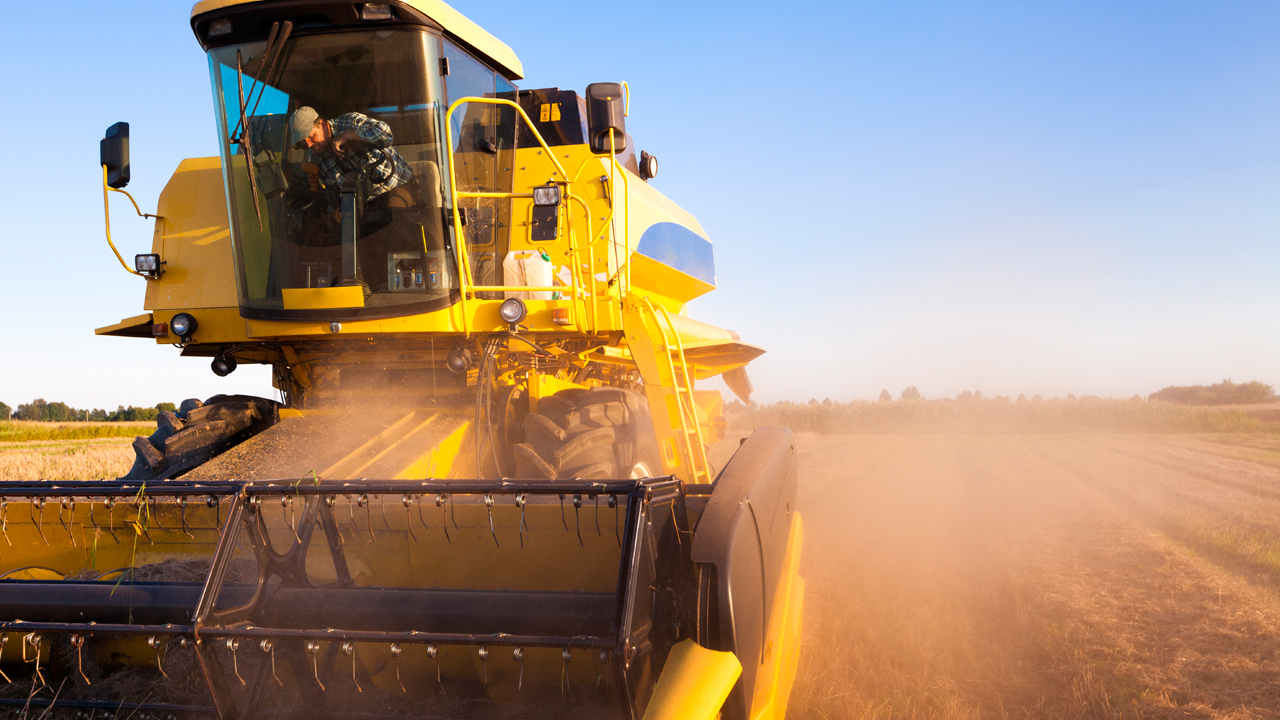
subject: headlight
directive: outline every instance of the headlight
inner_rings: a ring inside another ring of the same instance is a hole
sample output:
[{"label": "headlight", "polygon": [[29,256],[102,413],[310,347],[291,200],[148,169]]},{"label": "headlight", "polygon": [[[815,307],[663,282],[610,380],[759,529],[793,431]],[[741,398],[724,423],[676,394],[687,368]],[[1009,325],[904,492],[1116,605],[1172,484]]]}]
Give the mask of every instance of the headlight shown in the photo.
[{"label": "headlight", "polygon": [[658,162],[656,157],[642,150],[640,162],[639,163],[639,173],[643,179],[648,180],[656,177],[658,170]]},{"label": "headlight", "polygon": [[509,325],[515,325],[525,318],[527,311],[523,301],[517,298],[509,298],[502,303],[499,309],[499,313],[502,320]]},{"label": "headlight", "polygon": [[189,338],[195,331],[198,324],[195,318],[185,313],[180,313],[172,317],[170,327],[173,333],[185,340]]},{"label": "headlight", "polygon": [[161,268],[163,263],[159,260],[159,254],[137,254],[135,257],[135,269],[139,274],[150,277],[159,277],[161,274]]},{"label": "headlight", "polygon": [[555,185],[548,185],[535,187],[532,194],[535,205],[542,206],[552,206],[559,205],[561,200],[561,192],[559,186]]}]

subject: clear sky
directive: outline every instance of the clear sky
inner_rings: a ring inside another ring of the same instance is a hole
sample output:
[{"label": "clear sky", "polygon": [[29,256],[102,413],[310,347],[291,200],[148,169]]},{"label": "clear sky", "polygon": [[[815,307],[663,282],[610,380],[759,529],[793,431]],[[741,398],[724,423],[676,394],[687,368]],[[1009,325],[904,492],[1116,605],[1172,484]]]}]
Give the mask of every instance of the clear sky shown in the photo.
[{"label": "clear sky", "polygon": [[[457,0],[454,6],[511,45],[529,73],[521,87],[582,88],[591,82],[628,80],[633,95],[628,130],[662,164],[656,186],[698,217],[715,243],[719,290],[693,304],[691,315],[733,329],[770,352],[750,366],[759,401],[869,398],[913,384],[930,398],[976,389],[986,394],[1146,394],[1167,385],[1257,380],[1280,385],[1280,4],[1273,2],[760,2],[509,3]],[[179,2],[12,4],[0,29],[10,68],[0,77],[6,112],[0,113],[0,268],[0,400],[13,406],[40,396],[85,408],[154,403],[226,392],[271,393],[268,372],[251,366],[220,380],[202,359],[179,359],[176,349],[141,340],[93,337],[92,329],[142,312],[142,281],[122,271],[103,240],[98,139],[118,119],[132,123],[132,193],[149,210],[181,158],[217,154],[206,61],[188,26],[190,4]],[[150,248],[151,227],[113,199],[113,229],[126,258]]]}]

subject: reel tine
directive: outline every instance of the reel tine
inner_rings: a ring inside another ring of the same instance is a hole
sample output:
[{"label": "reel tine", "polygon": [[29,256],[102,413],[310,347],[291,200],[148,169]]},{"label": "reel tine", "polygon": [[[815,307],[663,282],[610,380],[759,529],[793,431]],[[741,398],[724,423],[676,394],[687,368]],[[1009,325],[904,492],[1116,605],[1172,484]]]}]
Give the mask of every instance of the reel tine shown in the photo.
[{"label": "reel tine", "polygon": [[279,678],[276,672],[274,653],[274,642],[269,638],[261,640],[260,647],[264,652],[270,653],[270,656],[272,675],[280,687],[283,687],[283,683]]},{"label": "reel tine", "polygon": [[443,686],[439,653],[439,649],[437,645],[433,643],[427,645],[426,651],[427,651],[428,658],[435,659],[437,668],[437,682],[443,694],[447,696],[447,692]]},{"label": "reel tine", "polygon": [[571,696],[571,690],[569,687],[569,678],[567,671],[569,664],[572,659],[572,650],[567,647],[562,651],[561,656],[563,660],[561,682],[562,702],[567,708],[567,702],[566,691],[568,690],[568,696]]},{"label": "reel tine", "polygon": [[215,495],[209,495],[206,501],[207,506],[215,510],[215,519],[216,527],[220,533],[222,530],[222,526],[220,508],[220,499]]},{"label": "reel tine", "polygon": [[442,512],[442,526],[448,542],[451,546],[451,539],[448,528],[448,510],[445,503],[448,501],[448,495],[441,493],[437,495],[436,502],[437,506],[441,508]]},{"label": "reel tine", "polygon": [[[44,497],[38,497],[29,502],[29,512],[31,516],[32,523],[36,525],[41,539],[47,547],[50,545],[42,530],[43,516],[45,501]],[[40,516],[38,522],[34,513],[34,508],[40,509]]]},{"label": "reel tine", "polygon": [[403,693],[408,693],[401,679],[399,660],[401,653],[401,647],[399,643],[392,643],[390,647],[390,652],[395,660],[396,676],[397,681]]},{"label": "reel tine", "polygon": [[[140,511],[140,517],[144,511],[148,521],[146,525],[149,526],[153,520],[158,530],[167,532],[167,528],[164,527],[160,521],[159,511],[156,508],[157,498],[152,496],[145,496],[142,501]],[[148,533],[148,540],[154,543]]]},{"label": "reel tine", "polygon": [[322,691],[327,690],[318,675],[318,655],[320,648],[320,642],[313,640],[308,640],[305,645],[306,651],[313,657],[313,672],[319,686]]},{"label": "reel tine", "polygon": [[185,512],[188,501],[187,496],[183,495],[178,497],[177,502],[180,509],[180,515],[183,532],[191,539],[195,539],[193,534],[191,534]]},{"label": "reel tine", "polygon": [[83,671],[82,654],[82,647],[84,643],[84,636],[74,632],[70,637],[70,641],[77,651],[77,660],[78,670],[87,685],[91,685],[91,682]]},{"label": "reel tine", "polygon": [[116,499],[109,496],[104,502],[104,506],[108,509],[109,523],[109,531],[112,536],[114,541],[119,544],[119,539],[114,530],[114,508],[116,504]]},{"label": "reel tine", "polygon": [[485,494],[484,501],[487,511],[491,534],[494,540],[496,546],[500,548],[500,544],[496,535],[493,520],[493,508],[494,500],[492,494]]},{"label": "reel tine", "polygon": [[26,660],[25,655],[25,646],[29,643],[35,651],[34,664],[35,662],[35,674],[42,686],[47,685],[47,683],[43,677],[40,667],[40,648],[42,641],[42,636],[38,633],[33,632],[25,636],[23,640],[24,644],[24,661]]},{"label": "reel tine", "polygon": [[[72,528],[74,521],[74,501],[68,497],[62,499],[59,503],[59,521],[67,532],[72,543],[73,547],[77,547]],[[71,520],[70,524],[63,519],[63,511],[67,509],[70,509]]]},{"label": "reel tine", "polygon": [[337,495],[326,495],[324,499],[324,505],[328,508],[333,521],[334,528],[337,535],[338,544],[341,545],[345,543],[345,538],[341,531],[340,524],[336,518]]},{"label": "reel tine", "polygon": [[522,703],[522,684],[523,678],[524,656],[523,649],[517,646],[513,651],[512,657],[514,661],[519,663],[519,669],[517,689],[518,699]]},{"label": "reel tine", "polygon": [[350,656],[352,660],[352,677],[358,692],[364,692],[358,681],[356,671],[355,645],[348,640],[341,645],[342,652]]},{"label": "reel tine", "polygon": [[422,510],[421,495],[414,495],[414,502],[416,506],[417,504],[419,518],[424,530],[429,530],[429,527],[425,520],[423,516]]},{"label": "reel tine", "polygon": [[285,494],[281,496],[282,513],[282,517],[290,529],[295,538],[296,542],[301,543],[300,538],[297,532],[293,504],[293,496]]},{"label": "reel tine", "polygon": [[580,518],[580,511],[582,504],[582,497],[579,493],[573,496],[573,505],[575,509],[575,530],[581,547],[586,547],[581,535]]},{"label": "reel tine", "polygon": [[524,547],[523,537],[528,528],[525,519],[525,510],[527,502],[527,497],[525,493],[521,493],[516,496],[515,504],[521,509],[521,515],[518,527],[518,535],[520,539],[521,548]]},{"label": "reel tine", "polygon": [[236,677],[241,683],[243,686],[247,685],[246,681],[241,677],[238,671],[238,665],[237,652],[239,645],[239,640],[234,638],[226,638],[226,646],[233,656],[233,670]]},{"label": "reel tine", "polygon": [[411,507],[413,503],[413,499],[408,493],[402,496],[402,503],[406,511],[406,527],[410,535],[414,542],[417,542],[417,537],[412,528],[411,513]]},{"label": "reel tine", "polygon": [[358,505],[366,509],[366,520],[371,542],[376,542],[376,537],[372,529],[371,510],[368,494],[361,494],[357,500]]},{"label": "reel tine", "polygon": [[157,636],[153,635],[148,637],[147,644],[156,651],[157,661],[157,666],[163,676],[168,679],[167,673],[164,671],[163,664],[163,660],[161,654],[161,645],[165,645],[167,649],[167,643],[163,643]]}]

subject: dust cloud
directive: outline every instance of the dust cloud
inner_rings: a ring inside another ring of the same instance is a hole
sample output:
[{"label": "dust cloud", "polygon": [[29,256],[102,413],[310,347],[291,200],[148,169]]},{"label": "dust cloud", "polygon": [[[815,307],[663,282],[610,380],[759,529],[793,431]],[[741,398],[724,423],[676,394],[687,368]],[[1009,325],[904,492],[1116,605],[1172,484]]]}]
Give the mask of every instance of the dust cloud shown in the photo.
[{"label": "dust cloud", "polygon": [[789,718],[1162,718],[1280,717],[1280,601],[1280,437],[1261,435],[1047,434],[1037,435],[801,435],[797,445],[801,474],[798,504],[807,524],[802,573],[808,581],[800,669],[789,704]]}]

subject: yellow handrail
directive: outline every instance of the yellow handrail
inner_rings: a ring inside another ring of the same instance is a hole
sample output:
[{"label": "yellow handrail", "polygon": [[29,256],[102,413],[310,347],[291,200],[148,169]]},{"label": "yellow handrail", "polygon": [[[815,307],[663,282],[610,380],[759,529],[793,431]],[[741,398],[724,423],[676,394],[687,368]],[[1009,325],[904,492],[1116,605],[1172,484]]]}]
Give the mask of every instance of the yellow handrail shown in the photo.
[{"label": "yellow handrail", "polygon": [[[481,193],[461,191],[457,189],[451,121],[453,113],[461,105],[470,103],[504,105],[514,108],[524,120],[529,129],[555,166],[565,185],[564,191],[567,198],[571,195],[567,174],[526,113],[517,103],[505,99],[493,98],[465,97],[453,102],[448,108],[445,119],[446,147],[449,164],[450,192],[458,261],[460,268],[460,301],[464,335],[469,338],[470,330],[466,305],[468,292],[476,292],[471,274],[458,201],[460,197],[492,198],[496,199],[521,197],[526,198],[532,197],[532,193]],[[573,246],[572,227],[570,223],[570,245]],[[517,291],[503,287],[501,291]]]},{"label": "yellow handrail", "polygon": [[[461,306],[464,336],[470,336],[469,315],[466,308],[469,294],[480,292],[562,292],[568,290],[571,296],[574,325],[581,329],[589,313],[591,333],[598,330],[599,312],[594,269],[594,245],[605,238],[605,230],[610,229],[610,252],[615,253],[617,248],[616,209],[619,195],[629,196],[629,179],[616,157],[612,134],[609,161],[609,214],[603,221],[600,237],[596,237],[589,207],[585,201],[573,194],[572,187],[586,165],[585,160],[572,180],[526,113],[516,102],[497,98],[464,97],[453,102],[446,111],[445,129],[454,233],[457,239],[456,256],[459,267]],[[452,131],[452,116],[459,107],[469,103],[508,106],[515,109],[553,164],[565,197],[565,208],[572,283],[570,289],[562,286],[542,287],[494,285],[477,285],[471,269],[461,218],[458,199],[531,199],[533,193],[464,191],[457,188]],[[627,297],[630,289],[630,265],[631,247],[629,227],[629,201],[624,199],[623,218],[623,256],[606,284],[619,283],[619,297]],[[585,247],[578,247],[572,214],[569,210],[574,200],[581,204],[587,219],[588,242]],[[588,253],[587,277],[583,279],[579,254],[583,249]],[[579,297],[584,284],[591,288],[590,298]],[[616,177],[622,175],[623,191],[617,191]],[[590,302],[590,314],[585,304]]]},{"label": "yellow handrail", "polygon": [[[587,265],[587,276],[585,280],[590,282],[589,300],[584,298],[583,303],[590,303],[591,326],[590,330],[593,334],[597,331],[598,325],[597,288],[594,273],[594,232],[590,209],[585,200],[573,195],[570,200],[575,200],[582,206],[587,223],[587,236],[589,240],[586,248],[588,256]],[[573,261],[580,266],[581,261],[576,250],[573,253]],[[577,306],[576,293],[577,289],[575,285],[575,311]],[[578,273],[574,272],[573,276],[577,282]],[[572,225],[572,219],[570,215],[568,220]]]}]

